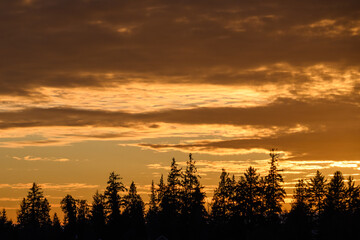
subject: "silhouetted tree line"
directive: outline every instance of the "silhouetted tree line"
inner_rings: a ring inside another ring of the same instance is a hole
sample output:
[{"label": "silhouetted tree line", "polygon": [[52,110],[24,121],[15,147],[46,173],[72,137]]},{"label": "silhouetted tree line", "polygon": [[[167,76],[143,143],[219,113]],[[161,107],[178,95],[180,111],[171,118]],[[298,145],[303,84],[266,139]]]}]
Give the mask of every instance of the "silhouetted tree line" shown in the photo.
[{"label": "silhouetted tree line", "polygon": [[63,225],[56,214],[50,219],[50,205],[38,185],[34,183],[27,195],[21,202],[16,225],[8,220],[5,209],[0,215],[0,239],[141,239],[348,239],[360,239],[360,187],[356,186],[351,176],[345,181],[341,172],[337,171],[328,182],[318,170],[315,176],[307,180],[300,179],[295,187],[290,211],[283,211],[282,206],[286,195],[283,185],[283,179],[277,166],[279,154],[272,150],[269,170],[266,176],[260,176],[252,166],[238,179],[223,170],[209,210],[205,209],[205,194],[191,153],[185,169],[180,169],[173,157],[170,170],[165,181],[162,175],[157,185],[152,181],[150,198],[146,212],[144,202],[138,193],[134,181],[127,190],[122,182],[120,176],[114,172],[110,173],[104,193],[96,192],[91,205],[85,200],[76,199],[70,195],[66,195],[61,201],[61,208],[64,213]]}]

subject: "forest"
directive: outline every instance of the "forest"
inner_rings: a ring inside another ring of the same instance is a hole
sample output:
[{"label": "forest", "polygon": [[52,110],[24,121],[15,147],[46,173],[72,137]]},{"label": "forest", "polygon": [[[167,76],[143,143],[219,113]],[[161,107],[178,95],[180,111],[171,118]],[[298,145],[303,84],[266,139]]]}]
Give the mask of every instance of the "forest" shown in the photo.
[{"label": "forest", "polygon": [[258,174],[256,169],[250,166],[238,179],[223,170],[220,175],[220,179],[209,208],[205,207],[205,193],[198,174],[195,161],[190,153],[185,169],[180,168],[173,157],[166,181],[162,175],[158,183],[152,182],[150,200],[145,204],[138,193],[134,181],[128,188],[123,184],[120,176],[114,172],[110,173],[105,191],[94,193],[92,203],[66,195],[60,202],[65,219],[60,220],[56,213],[50,217],[51,207],[38,184],[34,183],[26,196],[21,202],[17,215],[17,222],[14,223],[7,218],[5,208],[0,215],[0,239],[87,239],[91,240],[122,239],[260,239],[344,239],[351,238],[360,239],[360,187],[356,185],[352,177],[345,179],[339,170],[328,180],[319,170],[311,179],[300,179],[295,186],[291,208],[285,211],[283,207],[285,196],[284,181],[278,166],[279,155],[275,150],[271,150],[269,168],[265,177]]}]

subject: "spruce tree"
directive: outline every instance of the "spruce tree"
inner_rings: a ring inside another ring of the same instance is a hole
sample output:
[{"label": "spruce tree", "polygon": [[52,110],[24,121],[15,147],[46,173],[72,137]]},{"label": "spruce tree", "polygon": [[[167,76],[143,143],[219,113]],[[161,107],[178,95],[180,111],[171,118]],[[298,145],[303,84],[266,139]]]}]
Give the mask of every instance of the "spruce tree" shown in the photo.
[{"label": "spruce tree", "polygon": [[195,162],[192,157],[192,155],[190,152],[185,171],[183,175],[182,188],[181,199],[182,197],[182,206],[181,213],[185,218],[200,222],[204,217],[205,213],[204,202],[205,194],[202,190],[203,188],[200,183],[200,177],[197,173],[197,169],[195,165]]},{"label": "spruce tree", "polygon": [[121,201],[120,192],[123,192],[127,190],[121,181],[121,176],[120,178],[119,174],[115,174],[115,172],[111,172],[108,180],[106,189],[104,194],[105,196],[105,201],[107,206],[108,216],[107,214],[108,223],[111,224],[118,224],[120,220],[121,216],[121,211],[120,209],[121,205]]},{"label": "spruce tree", "polygon": [[40,188],[35,182],[33,184],[28,193],[27,197],[23,199],[20,206],[20,210],[18,212],[18,222],[21,227],[40,228],[51,225],[50,214],[49,215],[50,210],[50,206],[48,201],[43,195],[43,193]]},{"label": "spruce tree", "polygon": [[316,216],[320,216],[324,209],[324,202],[326,195],[326,188],[327,182],[324,175],[319,171],[317,171],[315,177],[311,178],[309,183],[308,184],[308,192],[309,202],[311,206],[312,210],[315,214]]},{"label": "spruce tree", "polygon": [[170,172],[169,172],[167,180],[167,184],[166,186],[160,203],[161,213],[170,219],[177,219],[180,213],[181,207],[181,170],[178,166],[175,160],[175,158],[172,159],[172,160]]},{"label": "spruce tree", "polygon": [[239,184],[239,189],[236,194],[240,194],[238,202],[242,205],[242,214],[247,222],[252,222],[255,216],[260,214],[261,201],[261,197],[262,191],[260,184],[260,175],[256,173],[256,170],[250,166],[245,172],[243,177],[240,178]]},{"label": "spruce tree", "polygon": [[148,211],[146,215],[146,218],[147,222],[150,222],[155,219],[157,215],[159,210],[158,205],[158,201],[155,187],[154,182],[153,180],[151,186],[151,191],[149,203],[149,207]]},{"label": "spruce tree", "polygon": [[105,202],[105,197],[97,191],[93,197],[93,200],[91,208],[91,215],[90,219],[96,233],[99,238],[102,236],[106,221]]},{"label": "spruce tree", "polygon": [[215,224],[226,224],[229,220],[231,218],[233,206],[232,201],[235,187],[234,182],[229,176],[229,175],[223,168],[220,177],[220,181],[218,187],[215,189],[212,202],[211,217]]},{"label": "spruce tree", "polygon": [[64,213],[64,225],[68,228],[75,228],[77,221],[77,208],[76,199],[74,199],[71,195],[67,194],[61,201],[61,208]]},{"label": "spruce tree", "polygon": [[128,218],[129,218],[131,222],[142,224],[144,223],[144,204],[141,197],[140,196],[137,192],[136,187],[134,182],[132,182],[130,186],[128,194],[123,197],[124,206],[124,210],[123,214]]},{"label": "spruce tree", "polygon": [[327,186],[327,190],[325,202],[325,210],[328,211],[344,212],[346,209],[346,187],[344,181],[343,175],[340,171],[336,171]]},{"label": "spruce tree", "polygon": [[268,216],[271,218],[277,216],[281,213],[282,209],[281,210],[281,205],[284,201],[285,196],[286,194],[285,190],[282,185],[283,181],[282,176],[277,168],[277,163],[279,155],[273,148],[270,152],[271,161],[270,162],[270,169],[268,174],[265,178],[264,199],[266,214]]}]

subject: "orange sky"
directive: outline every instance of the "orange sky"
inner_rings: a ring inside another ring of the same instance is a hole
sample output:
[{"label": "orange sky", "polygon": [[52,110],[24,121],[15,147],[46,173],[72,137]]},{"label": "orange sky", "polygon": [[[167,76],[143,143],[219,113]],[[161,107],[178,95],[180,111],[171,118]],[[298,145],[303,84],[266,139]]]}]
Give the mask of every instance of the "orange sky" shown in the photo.
[{"label": "orange sky", "polygon": [[275,148],[282,152],[281,165],[289,195],[297,179],[311,177],[318,168],[328,176],[337,169],[360,180],[360,166],[360,4],[358,0],[335,1],[285,1],[281,0],[261,1],[169,1],[51,0],[2,0],[0,7],[0,208],[7,208],[11,218],[16,219],[16,209],[33,181],[41,185],[54,210],[58,212],[60,199],[68,193],[75,197],[90,200],[96,189],[103,190],[109,173],[114,171],[120,174],[127,186],[133,179],[146,201],[151,180],[158,181],[161,173],[166,174],[172,156],[184,165],[189,151],[193,153],[209,197],[217,183],[222,168],[238,176],[251,164],[264,175],[268,167],[268,149]]}]

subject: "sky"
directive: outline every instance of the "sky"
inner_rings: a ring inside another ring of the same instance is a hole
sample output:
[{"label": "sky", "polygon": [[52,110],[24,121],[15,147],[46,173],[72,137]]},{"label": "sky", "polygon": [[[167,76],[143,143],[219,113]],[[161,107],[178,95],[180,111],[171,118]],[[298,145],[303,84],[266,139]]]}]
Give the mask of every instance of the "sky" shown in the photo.
[{"label": "sky", "polygon": [[172,157],[184,168],[189,152],[193,154],[209,202],[219,179],[222,168],[238,177],[251,165],[264,176],[269,168],[269,149],[276,148],[281,154],[279,165],[284,177],[289,203],[294,185],[299,178],[309,179],[318,169],[328,177],[337,170],[360,181],[360,2],[356,0],[302,0],[241,1],[223,0],[182,0],[176,1],[154,0],[115,1],[105,0],[0,0],[0,208],[6,208],[10,217],[16,221],[16,209],[34,181],[41,186],[52,207],[52,213],[60,212],[60,201],[67,194],[92,202],[92,196],[97,190],[104,191],[110,171],[116,171],[127,186],[134,180],[143,199],[147,201],[152,179],[157,184],[161,174],[167,175]]}]

